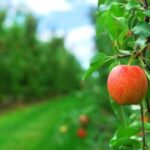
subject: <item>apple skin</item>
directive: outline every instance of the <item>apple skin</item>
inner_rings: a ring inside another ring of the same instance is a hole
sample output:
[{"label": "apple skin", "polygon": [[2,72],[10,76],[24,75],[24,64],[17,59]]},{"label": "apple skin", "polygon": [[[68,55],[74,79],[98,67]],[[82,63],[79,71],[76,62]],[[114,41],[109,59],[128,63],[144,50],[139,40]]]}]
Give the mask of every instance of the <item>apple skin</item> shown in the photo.
[{"label": "apple skin", "polygon": [[81,128],[80,127],[77,131],[77,133],[78,137],[83,138],[87,136],[87,133],[85,129]]},{"label": "apple skin", "polygon": [[67,133],[68,129],[68,126],[67,125],[63,125],[59,127],[59,131],[64,134]]},{"label": "apple skin", "polygon": [[89,123],[89,117],[87,115],[83,114],[79,116],[79,120],[81,124],[86,125]]},{"label": "apple skin", "polygon": [[109,94],[113,99],[115,101],[119,104],[121,105],[125,105],[138,104],[145,96],[147,92],[148,88],[148,81],[144,71],[138,66],[119,65],[115,67],[114,67],[110,73],[108,77],[107,84],[107,86]]}]

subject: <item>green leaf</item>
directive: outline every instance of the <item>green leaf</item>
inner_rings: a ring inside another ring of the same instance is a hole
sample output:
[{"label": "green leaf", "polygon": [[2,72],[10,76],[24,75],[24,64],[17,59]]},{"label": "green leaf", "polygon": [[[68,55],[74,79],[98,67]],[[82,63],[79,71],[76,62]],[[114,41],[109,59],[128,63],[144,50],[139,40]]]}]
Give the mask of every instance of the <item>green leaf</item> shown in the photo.
[{"label": "green leaf", "polygon": [[146,130],[150,131],[150,123],[148,122],[146,123],[145,124],[145,130]]},{"label": "green leaf", "polygon": [[116,17],[123,17],[125,12],[125,10],[123,6],[125,5],[122,3],[117,2],[113,2],[111,6],[111,9],[110,10],[112,15]]},{"label": "green leaf", "polygon": [[149,10],[145,10],[144,13],[145,15],[150,17],[150,10],[148,9]]},{"label": "green leaf", "polygon": [[104,53],[98,53],[94,56],[93,57],[90,61],[90,65],[94,65],[95,63],[102,62],[104,60],[106,60],[110,57],[108,56]]},{"label": "green leaf", "polygon": [[[142,123],[139,121],[134,121],[131,125],[130,123],[130,127],[134,128],[138,128],[141,129]],[[150,131],[150,123],[149,122],[145,122],[147,123],[144,123],[144,126],[146,131]]]},{"label": "green leaf", "polygon": [[139,125],[139,122],[135,124],[135,121],[134,124],[128,125],[130,126],[125,126],[121,125],[117,130],[114,135],[110,141],[110,146],[114,148],[119,148],[121,146],[134,146],[135,143],[138,148],[140,145],[139,137],[137,136],[139,132],[140,134],[141,130],[141,122]]},{"label": "green leaf", "polygon": [[150,75],[148,71],[144,69],[144,71],[148,79],[149,81],[150,79]]},{"label": "green leaf", "polygon": [[104,4],[102,5],[100,5],[99,8],[99,12],[100,14],[111,9],[109,8],[112,6]]},{"label": "green leaf", "polygon": [[118,52],[120,52],[122,54],[127,55],[131,55],[131,51],[127,50],[120,50],[119,48]]},{"label": "green leaf", "polygon": [[114,59],[116,60],[111,63],[110,64],[108,68],[108,72],[110,72],[113,68],[119,64],[120,64],[120,63],[118,59]]},{"label": "green leaf", "polygon": [[126,10],[130,10],[134,8],[140,8],[140,5],[138,1],[136,0],[131,0],[126,4],[125,8]]},{"label": "green leaf", "polygon": [[136,140],[138,139],[132,139],[127,137],[123,137],[121,138],[120,138],[116,140],[111,140],[110,142],[110,146],[113,148],[119,148],[121,146],[128,146],[129,147],[134,146],[134,149],[136,147],[140,147],[141,146],[140,141]]},{"label": "green leaf", "polygon": [[150,36],[150,24],[144,23],[146,22],[142,22],[138,24],[133,28],[134,35],[135,34],[136,34],[142,37],[146,37]]},{"label": "green leaf", "polygon": [[125,137],[131,137],[136,135],[140,132],[141,128],[139,127],[134,127],[128,126],[130,127],[122,127],[124,126],[120,127],[117,131],[115,136],[118,138]]},{"label": "green leaf", "polygon": [[128,29],[126,19],[125,17],[117,17],[113,16],[114,19],[121,25]]},{"label": "green leaf", "polygon": [[136,42],[136,45],[139,45],[140,47],[144,47],[146,43],[146,39],[142,37],[139,37]]},{"label": "green leaf", "polygon": [[106,54],[102,53],[98,53],[91,59],[90,63],[90,67],[89,68],[85,73],[83,77],[83,80],[87,78],[89,76],[95,71],[109,61],[110,61],[115,58],[113,57],[115,56],[107,56]]},{"label": "green leaf", "polygon": [[90,66],[88,70],[87,70],[83,76],[82,80],[85,80],[87,78],[94,72],[99,68],[99,65],[92,65],[94,66]]},{"label": "green leaf", "polygon": [[97,20],[96,25],[97,35],[99,35],[104,32],[108,32],[109,34],[109,36],[113,41],[118,40],[119,35],[123,32],[128,29],[127,22],[125,17],[123,17],[125,12],[123,8],[124,7],[120,7],[120,4],[113,3],[107,7],[106,6],[104,7],[108,9],[106,10],[105,8],[105,11],[101,12],[98,17]]},{"label": "green leaf", "polygon": [[[141,130],[141,127],[137,126],[136,127],[134,126],[127,126],[129,127],[120,126],[116,132],[113,137],[110,141],[110,146],[115,148],[119,148],[121,146],[133,146],[135,143],[138,148],[140,145],[140,143],[136,136]],[[134,140],[133,138],[134,136]]]},{"label": "green leaf", "polygon": [[115,114],[119,121],[120,120],[121,122],[122,119],[121,114],[122,114],[121,110],[121,106],[119,105],[115,102],[113,102],[115,101],[111,99],[113,98],[110,98],[111,106]]}]

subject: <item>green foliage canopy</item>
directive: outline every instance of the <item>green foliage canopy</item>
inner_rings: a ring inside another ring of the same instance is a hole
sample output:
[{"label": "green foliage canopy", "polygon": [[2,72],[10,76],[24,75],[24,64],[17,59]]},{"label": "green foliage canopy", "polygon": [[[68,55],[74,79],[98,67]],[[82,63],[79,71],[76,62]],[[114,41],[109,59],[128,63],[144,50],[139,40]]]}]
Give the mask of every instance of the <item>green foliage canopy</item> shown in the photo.
[{"label": "green foliage canopy", "polygon": [[20,25],[15,19],[13,26],[9,27],[5,27],[4,25],[6,17],[6,12],[0,12],[0,65],[0,95],[1,99],[5,99],[9,100],[39,98],[60,94],[64,94],[70,92],[74,90],[80,89],[80,82],[82,70],[79,64],[74,56],[65,48],[64,43],[64,38],[59,38],[54,36],[49,42],[43,42],[37,39],[37,27],[38,23],[34,16],[30,15],[23,15],[25,21]]}]

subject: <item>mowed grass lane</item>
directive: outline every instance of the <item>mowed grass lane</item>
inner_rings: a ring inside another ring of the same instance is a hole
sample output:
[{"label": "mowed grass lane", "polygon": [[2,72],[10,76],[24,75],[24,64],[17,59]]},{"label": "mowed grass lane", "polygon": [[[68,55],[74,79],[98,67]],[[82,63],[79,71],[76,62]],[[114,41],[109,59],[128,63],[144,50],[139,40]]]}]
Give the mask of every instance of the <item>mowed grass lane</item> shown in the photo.
[{"label": "mowed grass lane", "polygon": [[[76,149],[73,143],[70,143],[77,139],[76,138],[72,136],[70,140],[70,135],[68,136],[60,134],[59,130],[59,127],[65,118],[66,115],[77,115],[84,106],[89,104],[83,100],[77,98],[73,96],[69,96],[67,97],[57,98],[56,100],[45,102],[31,106],[11,111],[1,115],[0,118],[0,150],[61,150],[65,150]],[[65,139],[67,143],[67,148],[64,143]],[[70,133],[73,134],[75,133]]]}]

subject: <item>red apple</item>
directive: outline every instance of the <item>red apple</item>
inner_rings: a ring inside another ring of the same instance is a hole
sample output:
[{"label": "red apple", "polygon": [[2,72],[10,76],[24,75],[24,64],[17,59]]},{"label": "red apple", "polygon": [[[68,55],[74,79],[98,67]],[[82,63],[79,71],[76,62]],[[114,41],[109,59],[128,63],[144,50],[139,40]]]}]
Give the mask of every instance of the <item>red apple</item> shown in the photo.
[{"label": "red apple", "polygon": [[119,104],[124,105],[134,104],[138,104],[145,96],[147,92],[148,88],[148,81],[144,71],[138,66],[119,65],[115,67],[114,67],[110,73],[108,77],[107,83],[108,91],[110,95],[113,99],[115,101]]},{"label": "red apple", "polygon": [[82,138],[86,137],[87,133],[85,129],[81,128],[80,127],[77,131],[77,133],[78,137]]}]

